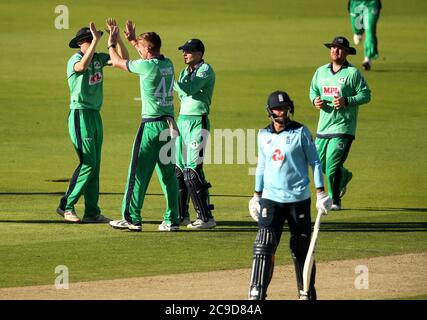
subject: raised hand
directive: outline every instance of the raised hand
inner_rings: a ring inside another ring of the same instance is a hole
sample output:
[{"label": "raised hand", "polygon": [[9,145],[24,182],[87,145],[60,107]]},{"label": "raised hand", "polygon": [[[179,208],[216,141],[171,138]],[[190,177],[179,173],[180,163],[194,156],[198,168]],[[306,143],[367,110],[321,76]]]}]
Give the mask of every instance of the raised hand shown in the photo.
[{"label": "raised hand", "polygon": [[125,25],[125,29],[124,32],[125,36],[128,41],[136,41],[136,32],[135,25],[132,21],[128,20],[127,20]]},{"label": "raised hand", "polygon": [[102,33],[102,32],[97,30],[95,24],[92,22],[91,21],[89,27],[92,34],[93,40],[95,40],[97,42],[101,39]]},{"label": "raised hand", "polygon": [[113,26],[117,26],[117,24],[115,20],[116,19],[114,19],[110,17],[106,19],[106,28],[107,26],[106,32],[110,33]]},{"label": "raised hand", "polygon": [[108,46],[115,45],[117,42],[118,37],[119,33],[119,29],[117,25],[113,25],[110,30],[108,42]]}]

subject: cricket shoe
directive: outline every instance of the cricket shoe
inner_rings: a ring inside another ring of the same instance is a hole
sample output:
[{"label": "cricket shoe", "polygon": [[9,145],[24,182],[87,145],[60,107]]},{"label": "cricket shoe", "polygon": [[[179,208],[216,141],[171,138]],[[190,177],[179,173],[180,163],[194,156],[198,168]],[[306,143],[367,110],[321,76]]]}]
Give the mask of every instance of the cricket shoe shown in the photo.
[{"label": "cricket shoe", "polygon": [[57,213],[65,219],[63,220],[69,221],[67,222],[72,222],[76,223],[80,222],[80,219],[76,214],[74,210],[65,210],[60,207],[59,206],[56,210]]},{"label": "cricket shoe", "polygon": [[358,34],[354,34],[353,39],[354,43],[356,46],[359,45],[363,38],[363,35]]},{"label": "cricket shoe", "polygon": [[215,227],[216,225],[214,218],[208,218],[210,219],[206,222],[200,219],[196,219],[194,222],[187,225],[187,228],[192,229],[210,229]]},{"label": "cricket shoe", "polygon": [[80,218],[79,218],[74,210],[66,210],[63,216],[65,221],[75,223],[79,223],[81,222]]},{"label": "cricket shoe", "polygon": [[179,224],[173,223],[167,223],[164,221],[159,225],[158,230],[161,231],[179,231]]},{"label": "cricket shoe", "polygon": [[132,224],[123,219],[121,220],[114,220],[109,222],[109,224],[112,228],[117,229],[124,230],[128,230],[136,232],[140,232],[142,231],[142,227],[140,223],[134,224]]},{"label": "cricket shoe", "polygon": [[363,69],[366,71],[372,70],[371,69],[371,64],[370,60],[365,60],[362,64]]},{"label": "cricket shoe", "polygon": [[142,227],[141,223],[136,223],[138,224],[129,224],[128,226],[128,230],[132,231],[133,232],[140,232],[142,231]]},{"label": "cricket shoe", "polygon": [[186,225],[191,224],[191,221],[189,217],[187,217],[189,216],[185,217],[180,221],[180,225],[183,226],[188,226]]},{"label": "cricket shoe", "polygon": [[126,220],[122,219],[123,220],[114,220],[109,222],[109,224],[112,228],[117,229],[128,229],[129,224]]},{"label": "cricket shoe", "polygon": [[101,214],[91,217],[83,217],[82,223],[97,223],[101,224],[104,223],[108,223],[112,221],[112,220],[106,217]]},{"label": "cricket shoe", "polygon": [[342,210],[342,206],[339,204],[332,204],[330,211],[337,211]]}]

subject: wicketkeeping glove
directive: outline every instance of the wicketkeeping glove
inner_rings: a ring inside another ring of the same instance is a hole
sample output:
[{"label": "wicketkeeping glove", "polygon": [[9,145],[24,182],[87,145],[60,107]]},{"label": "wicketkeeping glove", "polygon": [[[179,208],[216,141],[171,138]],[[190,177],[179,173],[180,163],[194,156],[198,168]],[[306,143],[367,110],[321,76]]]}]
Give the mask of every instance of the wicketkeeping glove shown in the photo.
[{"label": "wicketkeeping glove", "polygon": [[261,198],[259,195],[255,194],[254,195],[249,202],[249,212],[251,216],[254,220],[258,222],[260,213],[260,203],[259,203]]},{"label": "wicketkeeping glove", "polygon": [[329,197],[325,191],[321,191],[323,192],[317,193],[317,197],[316,206],[317,210],[322,212],[325,215],[327,215],[329,210],[331,209],[332,203],[332,199],[330,198]]}]

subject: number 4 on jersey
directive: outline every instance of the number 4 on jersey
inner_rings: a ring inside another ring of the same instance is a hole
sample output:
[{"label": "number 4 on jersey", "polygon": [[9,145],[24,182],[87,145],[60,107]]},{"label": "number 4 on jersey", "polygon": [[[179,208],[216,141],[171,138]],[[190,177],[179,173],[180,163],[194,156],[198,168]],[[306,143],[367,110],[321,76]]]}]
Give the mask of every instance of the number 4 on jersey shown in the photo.
[{"label": "number 4 on jersey", "polygon": [[165,77],[162,77],[161,80],[154,93],[156,97],[161,98],[162,101],[165,101],[167,97],[169,97],[173,96],[173,85],[174,83],[172,79],[171,84],[169,90],[166,90],[166,81]]}]

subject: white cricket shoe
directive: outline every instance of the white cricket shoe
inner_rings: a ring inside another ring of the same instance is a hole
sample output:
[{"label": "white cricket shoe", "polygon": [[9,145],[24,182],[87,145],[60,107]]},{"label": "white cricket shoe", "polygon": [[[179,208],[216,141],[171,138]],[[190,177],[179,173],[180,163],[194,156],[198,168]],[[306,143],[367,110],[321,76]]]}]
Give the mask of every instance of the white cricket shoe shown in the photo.
[{"label": "white cricket shoe", "polygon": [[363,35],[355,34],[354,33],[353,39],[354,43],[356,46],[359,45],[363,38]]},{"label": "white cricket shoe", "polygon": [[342,206],[338,204],[332,204],[330,211],[338,211],[342,209]]},{"label": "white cricket shoe", "polygon": [[112,220],[106,217],[101,214],[100,214],[93,217],[84,217],[82,221],[84,223],[108,223],[112,221]]},{"label": "white cricket shoe", "polygon": [[178,224],[170,223],[169,224],[164,221],[159,225],[158,230],[161,231],[179,231],[179,226]]},{"label": "white cricket shoe", "polygon": [[65,221],[74,223],[78,223],[81,222],[80,218],[79,218],[74,210],[67,210],[65,211],[63,216]]},{"label": "white cricket shoe", "polygon": [[112,228],[119,229],[128,229],[129,225],[129,224],[126,220],[122,219],[123,220],[114,220],[109,222],[109,224]]},{"label": "white cricket shoe", "polygon": [[202,221],[204,220],[199,219],[195,220],[193,223],[187,225],[187,228],[192,229],[210,229],[215,227],[216,225],[214,218],[210,218],[207,222]]},{"label": "white cricket shoe", "polygon": [[141,224],[128,224],[128,230],[135,232],[140,232],[142,231],[142,227]]},{"label": "white cricket shoe", "polygon": [[116,229],[125,230],[125,229],[136,232],[140,232],[142,231],[142,227],[140,223],[136,224],[132,224],[128,222],[124,219],[120,220],[114,220],[109,222],[109,224],[112,228]]}]

